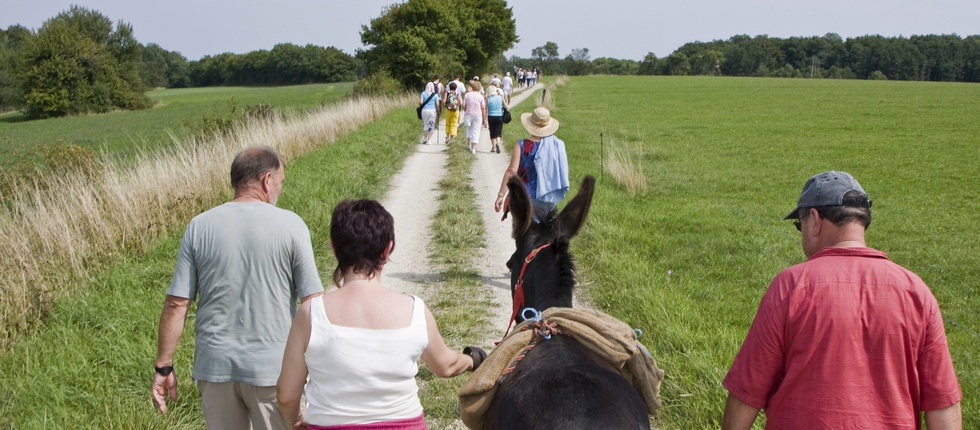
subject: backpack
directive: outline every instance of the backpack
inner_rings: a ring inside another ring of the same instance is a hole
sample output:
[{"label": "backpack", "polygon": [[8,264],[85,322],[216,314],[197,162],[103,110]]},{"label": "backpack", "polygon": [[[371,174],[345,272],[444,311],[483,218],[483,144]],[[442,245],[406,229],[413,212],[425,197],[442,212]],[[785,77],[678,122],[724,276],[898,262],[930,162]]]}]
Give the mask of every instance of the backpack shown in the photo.
[{"label": "backpack", "polygon": [[455,111],[459,109],[458,94],[454,91],[448,91],[446,97],[445,108],[451,111]]}]

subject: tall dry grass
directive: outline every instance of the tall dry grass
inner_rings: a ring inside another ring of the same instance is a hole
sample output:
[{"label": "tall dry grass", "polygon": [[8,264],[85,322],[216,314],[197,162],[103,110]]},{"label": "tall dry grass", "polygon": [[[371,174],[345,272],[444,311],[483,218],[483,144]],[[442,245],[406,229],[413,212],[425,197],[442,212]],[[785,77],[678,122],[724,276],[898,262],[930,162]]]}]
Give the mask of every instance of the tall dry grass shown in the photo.
[{"label": "tall dry grass", "polygon": [[606,146],[606,158],[605,162],[607,171],[617,184],[633,196],[645,194],[648,189],[647,178],[643,168],[644,147],[642,143],[632,142],[619,142],[611,138]]},{"label": "tall dry grass", "polygon": [[102,161],[94,173],[81,173],[43,179],[45,185],[18,192],[0,211],[0,352],[21,334],[30,332],[47,313],[53,300],[68,294],[117,253],[129,250],[141,250],[192,215],[212,205],[230,190],[229,168],[233,156],[245,147],[267,145],[275,148],[288,160],[325,145],[396,108],[410,105],[414,98],[360,98],[324,107],[303,116],[283,119],[276,115],[243,123],[229,132],[206,139],[174,136],[175,144],[169,149],[141,156],[133,163],[122,165]]},{"label": "tall dry grass", "polygon": [[555,81],[545,86],[545,87],[541,93],[541,96],[537,98],[536,107],[544,107],[551,111],[555,111],[556,105],[554,97],[556,89],[566,85],[570,79],[566,74],[558,77]]}]

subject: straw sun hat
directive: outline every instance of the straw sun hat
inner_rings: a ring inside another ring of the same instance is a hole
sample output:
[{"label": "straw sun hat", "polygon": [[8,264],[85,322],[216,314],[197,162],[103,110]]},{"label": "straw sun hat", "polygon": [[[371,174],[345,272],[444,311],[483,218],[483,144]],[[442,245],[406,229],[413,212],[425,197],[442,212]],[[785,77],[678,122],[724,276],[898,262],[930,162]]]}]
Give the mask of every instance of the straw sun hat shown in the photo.
[{"label": "straw sun hat", "polygon": [[534,136],[542,137],[551,135],[555,133],[559,127],[559,123],[557,119],[552,118],[549,109],[542,107],[538,107],[529,113],[523,113],[521,116],[521,121],[525,129]]}]

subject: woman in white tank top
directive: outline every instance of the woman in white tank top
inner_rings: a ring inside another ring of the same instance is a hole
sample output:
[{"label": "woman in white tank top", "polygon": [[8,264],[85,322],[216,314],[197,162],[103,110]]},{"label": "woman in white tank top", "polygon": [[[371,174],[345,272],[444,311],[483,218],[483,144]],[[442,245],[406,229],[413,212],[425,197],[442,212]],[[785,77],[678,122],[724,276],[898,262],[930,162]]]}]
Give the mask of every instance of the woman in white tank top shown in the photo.
[{"label": "woman in white tank top", "polygon": [[[381,273],[394,246],[394,229],[392,216],[377,201],[367,200],[352,201],[344,200],[333,211],[331,225],[331,246],[339,263],[332,277],[337,289],[303,303],[294,320],[285,349],[283,364],[278,383],[278,400],[283,416],[292,429],[307,424],[309,429],[369,429],[373,426],[411,430],[426,428],[415,378],[420,358],[436,376],[451,377],[478,366],[487,354],[477,347],[467,347],[462,354],[447,347],[429,310],[420,298],[398,293],[383,287],[380,282]],[[300,399],[305,387],[305,398],[309,403],[305,416],[300,414]]]}]

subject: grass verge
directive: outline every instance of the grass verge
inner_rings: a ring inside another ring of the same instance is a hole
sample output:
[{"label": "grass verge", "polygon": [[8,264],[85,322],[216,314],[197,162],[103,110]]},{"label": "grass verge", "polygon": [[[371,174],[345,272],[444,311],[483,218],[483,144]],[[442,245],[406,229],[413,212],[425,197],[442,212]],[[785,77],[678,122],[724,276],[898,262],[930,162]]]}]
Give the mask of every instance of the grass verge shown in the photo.
[{"label": "grass verge", "polygon": [[[227,195],[228,167],[234,155],[244,147],[263,145],[276,147],[287,161],[331,142],[397,107],[407,105],[408,99],[357,99],[324,107],[302,116],[284,119],[277,116],[245,123],[225,133],[203,140],[192,137],[169,148],[145,155],[129,165],[106,163],[96,175],[81,173],[51,178],[52,187],[15,195],[9,203],[0,208],[0,352],[15,338],[30,332],[48,313],[54,300],[71,294],[96,271],[121,252],[144,250],[163,234]],[[371,171],[372,166],[360,167]]]},{"label": "grass verge", "polygon": [[[489,310],[495,305],[493,299],[482,284],[479,274],[472,264],[472,258],[484,244],[482,219],[475,204],[476,196],[471,184],[470,173],[473,155],[466,151],[463,144],[450,144],[448,152],[449,158],[446,175],[439,183],[441,192],[439,208],[433,224],[433,239],[430,254],[433,261],[440,271],[442,279],[435,288],[433,297],[427,300],[448,345],[458,350],[486,337],[491,318]],[[420,396],[430,428],[437,429],[458,427],[459,407],[458,390],[467,379],[468,373],[454,378],[444,379],[435,377],[423,366],[418,377],[420,384]]]},{"label": "grass verge", "polygon": [[[0,356],[0,428],[27,429],[61,427],[159,429],[199,429],[204,428],[197,391],[189,378],[193,353],[193,325],[189,323],[178,347],[175,367],[180,379],[179,398],[164,417],[153,409],[148,389],[152,374],[152,360],[155,355],[157,325],[164,296],[172,274],[182,228],[193,214],[178,217],[180,226],[166,231],[160,240],[151,241],[145,251],[123,250],[114,256],[113,263],[100,270],[71,295],[53,299],[49,320],[33,335],[19,340]],[[303,156],[295,152],[286,170],[287,181],[278,206],[297,212],[309,225],[321,278],[327,280],[335,264],[328,245],[330,210],[343,198],[382,198],[393,175],[399,170],[418,138],[418,123],[410,109],[399,108],[388,115]],[[216,195],[201,204],[210,207],[230,197],[229,186],[221,180]]]}]

